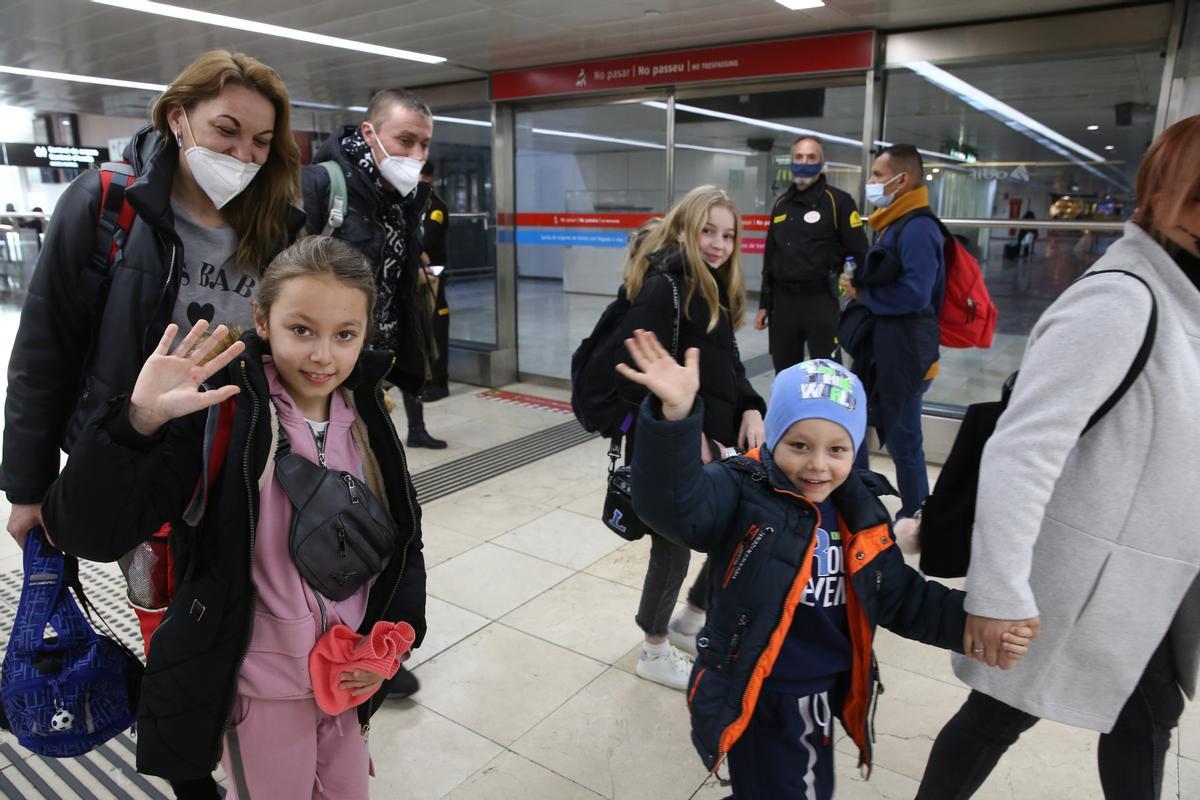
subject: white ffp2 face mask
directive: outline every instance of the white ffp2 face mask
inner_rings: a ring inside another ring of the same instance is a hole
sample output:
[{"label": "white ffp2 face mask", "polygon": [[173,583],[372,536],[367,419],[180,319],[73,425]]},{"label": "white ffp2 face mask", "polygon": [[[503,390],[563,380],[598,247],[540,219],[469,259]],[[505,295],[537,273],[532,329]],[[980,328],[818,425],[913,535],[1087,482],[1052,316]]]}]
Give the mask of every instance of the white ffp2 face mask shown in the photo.
[{"label": "white ffp2 face mask", "polygon": [[[207,148],[195,144],[184,153],[194,179],[212,201],[217,209],[221,209],[244,190],[254,178],[260,169],[260,165],[253,162],[246,163],[232,156],[219,153]],[[185,110],[183,117],[189,133],[195,143],[195,139]]]},{"label": "white ffp2 face mask", "polygon": [[367,123],[376,139],[379,149],[383,152],[385,157],[381,160],[376,157],[372,148],[372,157],[376,159],[376,163],[383,178],[397,190],[401,196],[406,196],[414,190],[419,182],[421,170],[426,162],[403,156],[391,156],[385,150],[378,134],[370,123]]}]

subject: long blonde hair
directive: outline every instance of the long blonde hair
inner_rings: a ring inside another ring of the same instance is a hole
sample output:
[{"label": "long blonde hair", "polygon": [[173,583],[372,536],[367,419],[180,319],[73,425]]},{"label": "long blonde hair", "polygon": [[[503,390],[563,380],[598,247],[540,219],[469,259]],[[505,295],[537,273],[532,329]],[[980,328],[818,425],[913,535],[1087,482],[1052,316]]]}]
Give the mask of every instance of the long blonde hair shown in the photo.
[{"label": "long blonde hair", "polygon": [[222,50],[214,50],[202,54],[180,73],[156,100],[152,109],[152,122],[166,148],[178,148],[168,123],[168,113],[177,105],[189,111],[198,102],[218,96],[227,85],[239,85],[257,92],[271,102],[275,112],[274,134],[266,161],[250,185],[222,209],[222,215],[240,236],[235,258],[238,269],[246,274],[259,275],[277,252],[287,245],[287,208],[298,200],[300,188],[300,154],[291,130],[289,97],[286,87],[275,70],[251,57]]},{"label": "long blonde hair", "polygon": [[[624,272],[626,294],[632,301],[642,288],[650,268],[648,255],[670,247],[680,247],[687,286],[682,304],[684,315],[690,318],[688,311],[693,298],[698,292],[710,308],[710,316],[706,329],[710,333],[718,323],[721,311],[718,279],[728,296],[730,321],[733,330],[737,331],[744,323],[746,293],[740,256],[742,236],[741,218],[734,201],[724,190],[712,185],[702,185],[688,192],[668,213],[662,222],[645,234],[644,240],[627,257]],[[715,271],[706,265],[699,250],[699,240],[712,208],[718,206],[727,208],[735,219],[735,237],[733,251],[728,261]]]}]

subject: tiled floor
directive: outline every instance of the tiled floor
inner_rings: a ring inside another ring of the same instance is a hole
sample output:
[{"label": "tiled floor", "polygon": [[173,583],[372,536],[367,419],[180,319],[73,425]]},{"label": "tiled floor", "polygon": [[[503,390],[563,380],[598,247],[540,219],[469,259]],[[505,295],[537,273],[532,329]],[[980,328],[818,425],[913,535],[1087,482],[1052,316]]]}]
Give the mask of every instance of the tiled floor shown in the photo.
[{"label": "tiled floor", "polygon": [[[598,439],[491,478],[424,507],[424,537],[428,571],[428,638],[411,663],[423,686],[412,700],[387,703],[374,720],[370,739],[376,773],[371,796],[379,798],[478,800],[565,800],[605,798],[718,800],[729,795],[703,769],[691,746],[684,696],[636,677],[634,670],[641,635],[632,621],[647,560],[647,542],[626,543],[608,533],[596,519],[603,497],[606,445]],[[951,672],[947,654],[881,632],[877,647],[886,688],[877,718],[877,764],[868,783],[857,773],[852,744],[838,738],[838,798],[913,798],[933,737],[967,695]],[[1095,734],[1042,722],[1020,741],[977,796],[985,800],[1040,798],[1092,800],[1101,796],[1095,773]],[[563,413],[509,405],[481,397],[478,388],[454,385],[452,397],[426,407],[428,429],[452,443],[447,451],[410,450],[410,467],[416,472],[565,421]],[[1168,760],[1164,797],[1200,800],[1200,713],[1189,707]],[[0,536],[0,570],[19,568],[19,554],[7,536]],[[520,384],[511,389],[561,400],[566,392]],[[754,378],[764,392],[769,386],[769,374]],[[887,459],[876,459],[875,468],[890,472]],[[15,768],[0,762],[7,777]]]},{"label": "tiled floor", "polygon": [[[602,501],[605,446],[596,440],[434,502],[425,511],[427,548],[435,553],[429,573],[429,639],[418,655],[416,671],[424,686],[411,702],[385,707],[373,729],[373,749],[380,761],[381,741],[400,746],[399,760],[376,781],[373,796],[388,797],[394,788],[407,797],[492,798],[725,798],[729,792],[707,777],[690,744],[683,696],[634,676],[640,636],[632,621],[647,560],[646,542],[625,543],[608,535],[595,518]],[[852,743],[839,738],[839,798],[912,798],[934,736],[965,698],[968,691],[953,677],[946,654],[884,632],[879,637],[878,652],[887,689],[877,717],[877,765],[867,783],[857,773]],[[1055,797],[1059,800],[1092,800],[1101,796],[1095,773],[1095,734],[1042,722],[1022,739],[977,796],[985,800]],[[1200,715],[1189,708],[1169,759],[1164,797],[1200,799]],[[527,389],[532,394],[564,396],[546,388]],[[890,473],[887,459],[876,459],[875,468]],[[411,773],[402,768],[410,763],[426,767]]]}]

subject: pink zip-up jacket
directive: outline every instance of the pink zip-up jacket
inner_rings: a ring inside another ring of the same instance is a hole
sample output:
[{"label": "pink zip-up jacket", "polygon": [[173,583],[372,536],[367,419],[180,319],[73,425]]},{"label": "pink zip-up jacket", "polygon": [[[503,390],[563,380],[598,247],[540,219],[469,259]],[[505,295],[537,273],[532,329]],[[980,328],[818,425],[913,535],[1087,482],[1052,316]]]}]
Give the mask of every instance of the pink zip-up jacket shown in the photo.
[{"label": "pink zip-up jacket", "polygon": [[[288,543],[292,519],[292,504],[274,474],[272,457],[259,481],[260,505],[256,531],[252,577],[258,593],[250,646],[239,675],[238,695],[264,699],[304,698],[314,695],[308,670],[308,655],[324,631],[338,622],[355,631],[363,621],[372,580],[344,601],[336,602],[321,596],[304,581],[290,557]],[[329,423],[324,442],[325,464],[329,469],[344,470],[363,478],[363,459],[351,433],[356,414],[339,390],[331,396]],[[269,355],[263,359],[271,397],[272,430],[279,426],[287,433],[293,452],[318,464],[315,436],[284,387]]]}]

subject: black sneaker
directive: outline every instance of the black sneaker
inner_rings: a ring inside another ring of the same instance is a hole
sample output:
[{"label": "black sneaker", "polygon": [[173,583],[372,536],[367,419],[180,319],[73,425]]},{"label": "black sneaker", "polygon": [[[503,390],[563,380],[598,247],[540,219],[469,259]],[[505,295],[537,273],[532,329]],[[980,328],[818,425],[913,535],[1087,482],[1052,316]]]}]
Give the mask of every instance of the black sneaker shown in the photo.
[{"label": "black sneaker", "polygon": [[409,697],[414,694],[419,690],[419,681],[413,673],[407,670],[404,666],[400,666],[399,670],[389,684],[387,696],[388,699],[403,699]]},{"label": "black sneaker", "polygon": [[449,391],[448,387],[439,385],[427,385],[422,392],[422,401],[428,403],[447,398],[449,395]]},{"label": "black sneaker", "polygon": [[424,429],[410,430],[407,439],[407,446],[417,448],[425,448],[438,450],[447,448],[448,445],[446,441],[435,438]]}]

